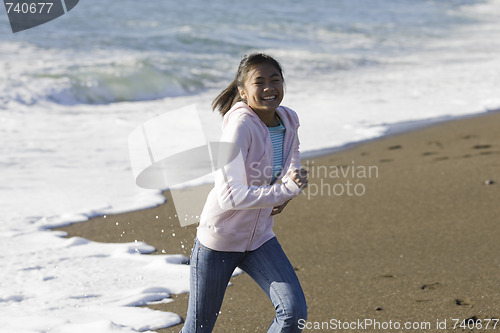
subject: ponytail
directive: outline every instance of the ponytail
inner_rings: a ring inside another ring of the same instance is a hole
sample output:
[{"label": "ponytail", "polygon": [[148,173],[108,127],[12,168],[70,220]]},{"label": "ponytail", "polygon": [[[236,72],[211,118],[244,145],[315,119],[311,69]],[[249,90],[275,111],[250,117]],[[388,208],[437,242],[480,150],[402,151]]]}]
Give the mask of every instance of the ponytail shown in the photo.
[{"label": "ponytail", "polygon": [[237,78],[235,78],[231,84],[226,88],[216,97],[212,103],[212,109],[214,110],[218,109],[220,113],[224,116],[231,108],[235,104],[240,101],[243,101],[239,93],[238,86]]},{"label": "ponytail", "polygon": [[212,103],[212,109],[214,110],[218,109],[223,117],[237,102],[244,101],[239,94],[239,88],[244,86],[245,79],[248,72],[254,67],[263,63],[267,63],[273,65],[279,72],[284,82],[283,72],[281,65],[276,60],[270,56],[262,53],[254,53],[243,57],[239,65],[235,78],[228,87],[223,90],[214,100]]}]

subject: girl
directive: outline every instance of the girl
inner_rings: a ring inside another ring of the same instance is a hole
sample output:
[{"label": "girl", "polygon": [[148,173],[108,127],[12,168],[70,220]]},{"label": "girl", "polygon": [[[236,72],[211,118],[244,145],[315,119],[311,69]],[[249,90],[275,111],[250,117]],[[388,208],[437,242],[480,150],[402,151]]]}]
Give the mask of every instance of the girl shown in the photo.
[{"label": "girl", "polygon": [[216,176],[215,185],[208,197],[201,215],[197,235],[191,256],[191,286],[187,317],[181,333],[212,332],[221,306],[226,288],[235,268],[239,267],[255,280],[271,299],[276,310],[276,316],[267,332],[300,332],[299,319],[306,320],[307,308],[303,292],[295,272],[272,231],[273,215],[280,213],[290,200],[299,195],[307,185],[307,172],[300,168],[298,130],[299,122],[296,112],[280,105],[284,95],[284,80],[280,64],[267,54],[256,53],[244,57],[240,63],[235,79],[214,101],[212,106],[223,114],[223,131],[221,142],[231,142],[237,149],[238,156],[224,166]]}]

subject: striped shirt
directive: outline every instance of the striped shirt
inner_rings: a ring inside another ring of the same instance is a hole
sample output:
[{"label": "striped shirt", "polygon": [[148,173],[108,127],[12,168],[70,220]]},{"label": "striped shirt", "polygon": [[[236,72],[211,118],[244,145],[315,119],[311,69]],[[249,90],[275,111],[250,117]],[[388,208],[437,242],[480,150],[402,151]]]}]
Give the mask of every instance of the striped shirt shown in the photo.
[{"label": "striped shirt", "polygon": [[275,181],[281,172],[283,167],[283,145],[285,132],[285,128],[279,118],[279,126],[272,127],[268,127],[273,147],[274,156],[273,157],[273,162],[272,175],[271,184]]}]

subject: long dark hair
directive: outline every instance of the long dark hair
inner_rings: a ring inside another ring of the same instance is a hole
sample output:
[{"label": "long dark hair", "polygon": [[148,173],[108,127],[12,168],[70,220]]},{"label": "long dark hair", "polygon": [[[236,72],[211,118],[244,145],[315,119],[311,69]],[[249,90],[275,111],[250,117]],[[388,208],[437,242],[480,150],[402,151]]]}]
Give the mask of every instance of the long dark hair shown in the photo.
[{"label": "long dark hair", "polygon": [[243,100],[240,95],[238,88],[242,88],[248,72],[256,66],[265,63],[267,63],[275,67],[279,72],[284,81],[282,66],[275,59],[268,55],[261,53],[254,53],[249,55],[244,56],[241,61],[238,68],[235,79],[216,97],[212,103],[213,110],[218,109],[221,114],[224,115],[230,110],[232,106],[238,102]]}]

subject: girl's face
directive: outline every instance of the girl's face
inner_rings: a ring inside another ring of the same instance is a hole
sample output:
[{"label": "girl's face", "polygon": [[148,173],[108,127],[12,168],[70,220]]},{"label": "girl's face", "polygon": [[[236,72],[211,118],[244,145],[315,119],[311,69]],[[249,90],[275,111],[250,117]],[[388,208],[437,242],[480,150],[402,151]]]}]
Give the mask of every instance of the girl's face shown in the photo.
[{"label": "girl's face", "polygon": [[240,95],[255,112],[274,112],[281,102],[284,96],[283,85],[283,79],[278,69],[270,64],[264,63],[254,67],[248,72],[244,82],[244,87],[239,89]]}]

